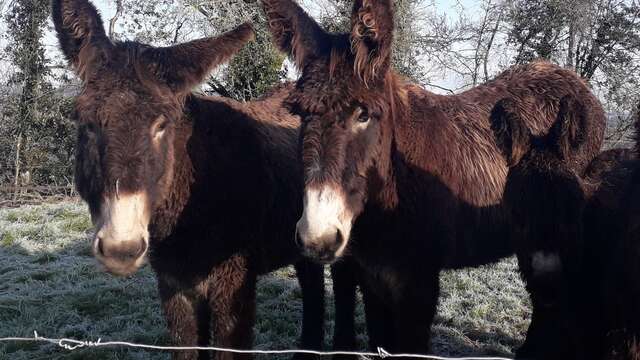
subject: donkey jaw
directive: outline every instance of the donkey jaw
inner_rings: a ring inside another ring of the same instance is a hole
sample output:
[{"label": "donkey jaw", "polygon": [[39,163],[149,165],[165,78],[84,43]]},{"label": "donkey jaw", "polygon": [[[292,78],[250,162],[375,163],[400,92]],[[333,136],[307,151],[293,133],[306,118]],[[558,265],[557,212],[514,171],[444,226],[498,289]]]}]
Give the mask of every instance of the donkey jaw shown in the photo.
[{"label": "donkey jaw", "polygon": [[304,255],[323,263],[331,263],[343,256],[348,243],[354,214],[348,209],[346,198],[340,190],[331,186],[323,186],[319,189],[313,188],[305,190],[304,201],[304,208],[302,216],[297,224],[297,232]]}]

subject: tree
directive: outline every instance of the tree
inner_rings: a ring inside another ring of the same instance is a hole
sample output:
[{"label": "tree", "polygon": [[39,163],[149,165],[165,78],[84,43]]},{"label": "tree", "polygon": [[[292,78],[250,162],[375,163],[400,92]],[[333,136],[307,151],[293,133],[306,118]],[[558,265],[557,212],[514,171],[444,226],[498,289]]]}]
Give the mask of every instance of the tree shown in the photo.
[{"label": "tree", "polygon": [[5,16],[8,36],[8,44],[5,49],[8,58],[15,67],[15,71],[9,78],[5,85],[8,90],[2,112],[3,121],[11,125],[2,128],[9,133],[2,134],[11,138],[13,143],[11,154],[13,159],[13,164],[2,164],[4,168],[13,170],[13,182],[16,187],[20,184],[21,175],[29,173],[28,178],[41,182],[55,182],[57,177],[70,178],[70,160],[72,153],[73,125],[67,120],[70,107],[70,101],[64,101],[62,96],[49,80],[51,74],[44,48],[41,42],[46,28],[46,21],[49,14],[49,2],[37,0],[13,0]]},{"label": "tree", "polygon": [[45,94],[46,88],[45,77],[48,72],[44,50],[40,42],[43,35],[44,26],[48,13],[48,3],[36,0],[15,0],[5,18],[8,25],[8,31],[11,35],[11,41],[6,50],[18,70],[10,81],[21,88],[20,94],[15,105],[16,124],[15,133],[15,168],[14,185],[18,187],[20,171],[22,151],[28,139],[28,134],[34,126],[38,108],[39,97]]},{"label": "tree", "polygon": [[259,5],[256,0],[160,0],[156,1],[144,0],[113,0],[122,4],[122,17],[114,18],[121,21],[121,33],[113,32],[117,39],[130,39],[154,45],[170,45],[201,37],[217,35],[247,21],[253,22],[257,38],[234,56],[228,65],[221,68],[209,80],[203,90],[239,100],[247,100],[258,97],[286,77],[286,69],[282,69],[284,58],[271,43],[271,39],[266,27],[266,20]]},{"label": "tree", "polygon": [[629,129],[633,104],[640,98],[637,88],[640,81],[640,3],[634,0],[511,0],[508,20],[512,27],[509,34],[509,42],[517,46],[515,63],[523,63],[536,58],[544,58],[558,63],[575,70],[580,76],[589,81],[600,96],[614,123],[608,135],[608,140],[625,138],[624,130]]},{"label": "tree", "polygon": [[206,15],[210,23],[217,24],[219,31],[227,30],[243,22],[249,21],[253,24],[256,35],[255,39],[244,47],[239,53],[235,55],[220,76],[211,79],[208,83],[214,91],[221,95],[244,101],[261,96],[275,85],[281,82],[286,78],[287,70],[282,68],[285,58],[272,44],[271,37],[266,25],[266,18],[257,1],[243,0],[227,0],[223,1],[208,1],[199,5],[199,10]]}]

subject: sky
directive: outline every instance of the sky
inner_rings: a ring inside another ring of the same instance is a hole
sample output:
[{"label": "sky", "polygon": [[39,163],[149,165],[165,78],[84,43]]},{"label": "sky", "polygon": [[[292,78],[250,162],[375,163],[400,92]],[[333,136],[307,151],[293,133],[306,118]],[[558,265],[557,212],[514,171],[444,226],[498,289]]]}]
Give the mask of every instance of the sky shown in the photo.
[{"label": "sky", "polygon": [[[474,10],[478,9],[480,1],[474,0],[432,0],[437,8],[438,12],[443,12],[448,14],[452,13],[455,8],[460,5],[464,8],[469,15],[473,15]],[[110,0],[94,0],[94,4],[98,7],[105,21],[113,16],[115,9],[114,1]],[[312,2],[314,0],[307,0],[308,2]]]}]

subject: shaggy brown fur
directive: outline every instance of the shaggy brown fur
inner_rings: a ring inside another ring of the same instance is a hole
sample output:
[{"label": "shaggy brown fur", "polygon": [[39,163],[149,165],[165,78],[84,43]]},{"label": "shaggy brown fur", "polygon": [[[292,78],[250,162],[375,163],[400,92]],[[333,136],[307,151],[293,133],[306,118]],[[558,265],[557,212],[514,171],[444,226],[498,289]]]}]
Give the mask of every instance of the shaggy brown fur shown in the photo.
[{"label": "shaggy brown fur", "polygon": [[[570,151],[566,160],[571,170],[580,175],[598,151],[603,139],[605,119],[602,107],[586,85],[575,73],[545,62],[516,66],[486,84],[453,96],[438,96],[403,80],[389,67],[393,14],[390,0],[356,1],[352,19],[353,28],[350,34],[330,34],[325,32],[291,0],[265,0],[263,4],[270,21],[275,43],[294,58],[302,74],[288,100],[293,112],[302,116],[301,149],[305,178],[305,211],[298,225],[299,242],[309,256],[328,263],[344,253],[351,253],[365,269],[366,282],[379,305],[377,330],[370,335],[371,345],[397,351],[428,352],[431,325],[438,297],[438,273],[443,268],[456,268],[489,262],[512,253],[514,249],[509,237],[509,216],[501,205],[508,170],[507,161],[500,150],[491,128],[490,113],[500,99],[511,97],[527,128],[535,136],[544,135],[556,119],[561,98],[568,96],[581,102],[585,113],[577,114],[584,122],[584,145]],[[317,217],[323,223],[309,221],[315,210],[307,206],[309,198],[316,202],[318,211],[335,212],[335,218]]]},{"label": "shaggy brown fur", "polygon": [[[302,348],[319,348],[323,341],[324,291],[322,267],[301,260],[294,244],[294,225],[300,211],[302,180],[296,153],[299,119],[289,114],[282,105],[292,86],[283,86],[261,100],[243,104],[230,100],[196,96],[190,92],[211,70],[241,48],[252,36],[250,25],[243,25],[223,35],[165,48],[157,48],[133,42],[112,42],[106,37],[100,17],[94,6],[85,0],[54,0],[53,18],[63,52],[83,80],[83,89],[76,102],[78,131],[76,169],[76,182],[79,193],[88,204],[97,230],[93,252],[109,271],[125,275],[135,272],[147,254],[158,280],[158,287],[171,338],[177,346],[213,345],[243,349],[251,348],[255,309],[255,288],[257,275],[294,263],[302,289],[304,308],[301,344]],[[337,311],[352,322],[354,285],[351,271],[346,270],[334,283],[347,286],[336,290],[338,301],[346,302],[346,311],[337,303]],[[173,354],[176,359],[208,358],[210,354],[185,351]],[[142,229],[119,215],[118,211],[130,211],[130,215],[149,224]],[[343,343],[353,343],[353,331],[341,334]],[[231,358],[231,354],[218,352],[216,358]],[[108,233],[104,226],[116,227]]]}]

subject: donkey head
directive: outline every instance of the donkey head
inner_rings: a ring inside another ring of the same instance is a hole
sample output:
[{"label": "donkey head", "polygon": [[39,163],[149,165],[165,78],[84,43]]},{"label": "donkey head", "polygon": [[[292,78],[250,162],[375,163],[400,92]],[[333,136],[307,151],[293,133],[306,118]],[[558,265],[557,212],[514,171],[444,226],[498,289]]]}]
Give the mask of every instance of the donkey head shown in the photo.
[{"label": "donkey head", "polygon": [[574,172],[570,163],[570,155],[585,142],[579,135],[585,125],[582,120],[585,109],[578,102],[566,96],[561,100],[555,123],[547,134],[536,136],[532,135],[524,120],[520,116],[521,110],[517,109],[517,103],[508,99],[502,100],[494,107],[491,118],[496,140],[504,155],[510,168],[503,194],[503,205],[511,215],[511,230],[515,236],[525,242],[536,242],[540,239],[564,237],[570,243],[579,237],[581,227],[579,226],[587,191],[590,185]]},{"label": "donkey head", "polygon": [[101,18],[95,7],[88,0],[53,0],[52,14],[61,49],[84,85],[76,100],[77,140],[75,177],[78,192],[88,204],[96,230],[93,246],[94,255],[112,272],[123,275],[131,273],[144,263],[149,243],[148,225],[156,208],[166,197],[173,178],[173,145],[176,122],[181,118],[185,96],[215,67],[240,49],[253,35],[251,27],[245,24],[217,38],[206,38],[170,47],[157,48],[134,42],[113,42],[106,36]]},{"label": "donkey head", "polygon": [[274,42],[292,57],[301,72],[301,76],[289,99],[291,110],[303,119],[301,131],[301,156],[303,164],[305,184],[304,211],[297,225],[297,241],[307,255],[320,261],[329,262],[343,254],[350,236],[352,224],[363,209],[366,200],[373,187],[386,177],[390,153],[390,128],[388,122],[392,121],[393,101],[389,96],[389,83],[393,75],[390,68],[393,25],[392,5],[390,0],[355,0],[351,23],[351,33],[329,35],[292,0],[263,0]]},{"label": "donkey head", "polygon": [[491,125],[496,138],[496,142],[507,159],[507,164],[511,167],[518,165],[521,161],[545,154],[545,158],[553,158],[559,161],[566,162],[570,157],[571,153],[584,144],[585,140],[583,135],[586,124],[585,108],[581,103],[569,97],[565,97],[560,100],[558,114],[553,126],[546,135],[534,136],[520,116],[520,111],[514,101],[508,98],[500,100],[494,107],[491,116]]}]

